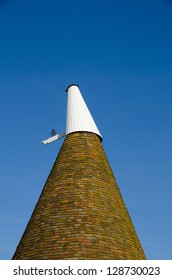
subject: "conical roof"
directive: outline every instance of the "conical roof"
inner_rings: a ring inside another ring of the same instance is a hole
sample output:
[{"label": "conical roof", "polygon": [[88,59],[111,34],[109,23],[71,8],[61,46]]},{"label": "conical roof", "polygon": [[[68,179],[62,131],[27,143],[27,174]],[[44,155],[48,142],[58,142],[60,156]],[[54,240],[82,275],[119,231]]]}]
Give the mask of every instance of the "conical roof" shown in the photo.
[{"label": "conical roof", "polygon": [[114,259],[118,260],[123,259],[145,259],[144,253],[117,184],[103,148],[99,134],[91,131],[71,131],[67,135],[65,139],[46,182],[39,199],[12,259],[38,259],[42,260],[55,259],[60,260],[71,259],[80,259],[84,260],[99,259]]}]

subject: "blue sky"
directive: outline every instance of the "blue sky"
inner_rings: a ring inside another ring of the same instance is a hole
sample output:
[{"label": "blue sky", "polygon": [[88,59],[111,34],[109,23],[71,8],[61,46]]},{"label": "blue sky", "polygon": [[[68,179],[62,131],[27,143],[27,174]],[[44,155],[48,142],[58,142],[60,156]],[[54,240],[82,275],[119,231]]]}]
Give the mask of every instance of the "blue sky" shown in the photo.
[{"label": "blue sky", "polygon": [[65,131],[66,115],[66,97],[65,88],[72,83],[77,83],[103,137],[103,145],[146,255],[148,259],[172,259],[172,150],[171,146],[172,140],[172,0],[108,0],[104,1],[92,0],[82,1],[76,0],[70,1],[0,0],[0,125],[1,129],[0,148],[0,259],[10,259],[21,237],[63,141],[60,140],[48,146],[42,146],[41,141],[48,137],[52,127],[59,132]]}]

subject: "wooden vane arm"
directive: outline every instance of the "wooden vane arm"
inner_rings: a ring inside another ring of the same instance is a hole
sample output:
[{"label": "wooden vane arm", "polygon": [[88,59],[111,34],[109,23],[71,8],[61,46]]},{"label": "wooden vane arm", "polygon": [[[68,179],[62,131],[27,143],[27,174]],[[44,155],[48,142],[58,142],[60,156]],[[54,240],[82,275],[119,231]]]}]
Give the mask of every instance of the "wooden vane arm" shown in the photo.
[{"label": "wooden vane arm", "polygon": [[63,133],[57,134],[43,141],[42,140],[42,144],[49,144],[65,136],[66,134],[64,131]]}]

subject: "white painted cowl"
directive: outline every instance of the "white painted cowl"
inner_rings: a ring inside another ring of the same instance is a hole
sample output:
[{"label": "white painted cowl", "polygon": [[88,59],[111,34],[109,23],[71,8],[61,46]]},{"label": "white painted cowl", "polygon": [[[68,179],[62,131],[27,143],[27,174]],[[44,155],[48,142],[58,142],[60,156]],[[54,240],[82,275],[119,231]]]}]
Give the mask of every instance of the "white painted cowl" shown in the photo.
[{"label": "white painted cowl", "polygon": [[68,93],[67,106],[67,112],[66,131],[66,135],[75,132],[80,131],[87,132],[91,132],[97,134],[101,139],[102,141],[102,137],[95,123],[87,106],[83,98],[79,89],[78,85],[74,84],[72,84],[67,88],[66,92]]}]

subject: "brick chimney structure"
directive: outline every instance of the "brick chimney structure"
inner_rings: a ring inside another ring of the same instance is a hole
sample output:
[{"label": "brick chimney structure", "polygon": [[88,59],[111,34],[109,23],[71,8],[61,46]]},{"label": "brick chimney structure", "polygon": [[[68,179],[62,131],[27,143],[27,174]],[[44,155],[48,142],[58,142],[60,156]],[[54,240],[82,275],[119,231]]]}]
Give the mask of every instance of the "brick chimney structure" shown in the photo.
[{"label": "brick chimney structure", "polygon": [[67,90],[68,98],[66,133],[64,141],[50,173],[30,219],[16,250],[13,257],[14,260],[118,260],[144,260],[146,258],[117,184],[102,145],[102,137],[83,99],[78,86],[74,84],[69,86]]}]

